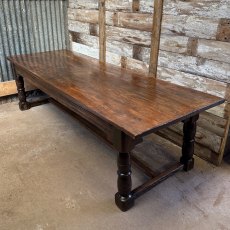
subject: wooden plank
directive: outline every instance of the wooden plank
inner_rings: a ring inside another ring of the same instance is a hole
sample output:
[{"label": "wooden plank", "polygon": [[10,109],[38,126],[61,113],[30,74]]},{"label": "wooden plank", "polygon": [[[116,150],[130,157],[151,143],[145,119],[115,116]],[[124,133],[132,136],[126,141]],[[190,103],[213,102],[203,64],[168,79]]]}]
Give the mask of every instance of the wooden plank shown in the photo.
[{"label": "wooden plank", "polygon": [[230,65],[227,63],[211,60],[200,58],[190,56],[186,56],[181,54],[171,53],[172,52],[161,51],[159,55],[159,65],[163,67],[169,68],[184,72],[190,73],[196,75],[202,76],[216,80],[222,81],[225,82],[230,83]]},{"label": "wooden plank", "polygon": [[[90,25],[92,24],[88,23],[86,23],[70,20],[68,22],[68,27],[69,31],[72,31],[86,34],[90,34]],[[98,31],[99,31],[98,26],[97,24],[96,29]]]},{"label": "wooden plank", "polygon": [[[125,28],[136,29],[138,30],[152,32],[153,26],[153,14],[148,14],[132,13],[122,12],[118,12],[116,13],[118,20],[117,26]],[[113,25],[115,24],[110,22],[112,21],[108,19],[107,21],[107,25]],[[156,0],[158,1],[160,0]]]},{"label": "wooden plank", "polygon": [[106,62],[106,44],[105,21],[105,0],[99,0],[99,13],[98,17],[99,23],[99,60],[102,62]]},{"label": "wooden plank", "polygon": [[213,18],[211,17],[220,18],[228,18],[230,14],[230,9],[229,0],[208,0],[198,1],[200,0],[185,1],[175,0],[177,1],[166,0],[165,5],[165,13],[167,14],[182,15],[193,15]]},{"label": "wooden plank", "polygon": [[149,74],[152,76],[156,77],[157,71],[158,62],[158,58],[160,42],[161,26],[163,10],[163,0],[155,0],[154,3],[153,25],[152,31],[151,42],[150,60],[149,67]]},{"label": "wooden plank", "polygon": [[158,75],[159,79],[165,80],[175,84],[181,85],[198,90],[199,91],[205,92],[211,94],[221,97],[225,97],[226,93],[228,89],[227,84],[219,81],[191,74],[167,68],[162,67],[158,67]]},{"label": "wooden plank", "polygon": [[9,81],[5,82],[1,82],[0,85],[0,97],[11,95],[15,94],[17,93],[17,89],[16,86],[15,81]]},{"label": "wooden plank", "polygon": [[230,43],[226,42],[216,41],[201,39],[198,40],[197,51],[196,56],[209,59],[216,60],[223,62],[225,62],[230,63]]},{"label": "wooden plank", "polygon": [[[17,89],[16,84],[14,80],[11,81],[3,82],[0,83],[0,97],[1,97],[17,94]],[[36,89],[36,88],[27,82],[25,80],[25,87],[26,91],[30,91]]]},{"label": "wooden plank", "polygon": [[79,9],[73,9],[69,8],[68,11],[68,19],[70,20],[77,21],[85,23],[98,23],[99,18],[98,17],[100,11],[99,10]]},{"label": "wooden plank", "polygon": [[[132,6],[132,1],[128,0],[106,0],[106,10],[109,11],[124,11],[131,12],[133,7]],[[69,0],[69,8],[76,9],[98,9],[98,0]]]},{"label": "wooden plank", "polygon": [[99,49],[99,37],[86,34],[82,33],[74,32],[70,31],[70,33],[72,36],[72,42],[74,42],[86,45],[94,48]]},{"label": "wooden plank", "polygon": [[[99,20],[100,13],[100,9],[98,10],[79,9],[73,9],[69,8],[68,11],[68,19],[71,21],[75,21],[84,23],[88,23],[99,24],[100,18]],[[115,12],[105,11],[105,8],[102,12],[102,15],[106,14],[106,24],[111,25],[116,25],[117,23],[117,13]]]},{"label": "wooden plank", "polygon": [[216,39],[217,29],[218,31],[219,20],[215,18],[209,18],[194,16],[189,16],[183,15],[179,16],[169,15],[165,15],[163,16],[162,27],[162,33],[171,34],[182,35],[195,38]]},{"label": "wooden plank", "polygon": [[69,6],[67,7],[74,9],[74,8],[79,9],[98,9],[98,0],[76,0],[78,1],[74,0],[69,0]]},{"label": "wooden plank", "polygon": [[161,34],[160,41],[160,50],[168,51],[170,52],[174,52],[183,54],[187,54],[188,52],[188,48],[189,38],[184,36],[170,35],[165,34]]},{"label": "wooden plank", "polygon": [[[165,0],[164,3],[164,14],[175,15],[191,15],[195,16],[208,17],[213,18],[211,17],[220,18],[229,18],[230,13],[230,9],[229,0],[201,0],[203,1],[197,0],[184,1],[178,0]],[[143,12],[148,12],[152,13],[153,11],[153,3],[152,5],[153,0],[140,0],[140,11]]]},{"label": "wooden plank", "polygon": [[[132,10],[132,1],[128,0],[106,0],[106,10],[109,11],[126,11],[131,12]],[[98,9],[98,0],[69,0],[69,8],[76,9]]]},{"label": "wooden plank", "polygon": [[133,7],[132,2],[131,0],[106,0],[106,10],[113,11],[129,11],[131,12]]},{"label": "wooden plank", "polygon": [[126,42],[131,44],[135,44],[145,46],[150,46],[151,42],[151,36],[150,38],[151,33],[143,31],[141,34],[139,30],[135,30],[129,29],[116,27],[110,26],[106,26],[106,32],[108,41],[109,40],[113,40],[122,42]]}]

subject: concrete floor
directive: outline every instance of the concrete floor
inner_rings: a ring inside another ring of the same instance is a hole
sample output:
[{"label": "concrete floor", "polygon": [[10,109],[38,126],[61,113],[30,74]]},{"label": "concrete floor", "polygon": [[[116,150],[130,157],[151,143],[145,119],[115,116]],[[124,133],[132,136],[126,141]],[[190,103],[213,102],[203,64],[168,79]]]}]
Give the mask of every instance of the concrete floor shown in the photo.
[{"label": "concrete floor", "polygon": [[[18,110],[17,102],[0,105],[0,230],[31,230],[62,229],[66,230],[79,229],[88,230],[121,229],[171,230],[198,229],[219,230],[230,229],[230,165],[224,162],[219,169],[196,157],[195,169],[189,173],[179,172],[165,181],[137,200],[135,207],[125,213],[119,211],[114,202],[114,195],[116,191],[116,153],[104,144],[74,119],[51,104],[43,105],[24,112]],[[146,178],[134,167],[133,172],[134,185],[138,184]],[[148,152],[152,143],[147,141],[143,146],[138,148]]]}]

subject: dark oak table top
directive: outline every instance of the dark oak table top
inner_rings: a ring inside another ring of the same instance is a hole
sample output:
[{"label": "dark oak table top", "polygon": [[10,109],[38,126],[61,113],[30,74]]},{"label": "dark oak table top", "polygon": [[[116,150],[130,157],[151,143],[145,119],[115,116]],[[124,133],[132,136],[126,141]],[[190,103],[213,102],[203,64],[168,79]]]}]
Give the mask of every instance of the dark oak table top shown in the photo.
[{"label": "dark oak table top", "polygon": [[62,50],[26,55],[21,55],[8,58],[12,63],[31,74],[31,80],[38,83],[42,82],[59,92],[60,91],[73,101],[73,102],[118,128],[133,138],[143,135],[162,127],[180,121],[224,102],[224,99],[167,82],[157,79],[140,75],[140,74],[108,64],[104,64],[95,59],[66,50]]}]

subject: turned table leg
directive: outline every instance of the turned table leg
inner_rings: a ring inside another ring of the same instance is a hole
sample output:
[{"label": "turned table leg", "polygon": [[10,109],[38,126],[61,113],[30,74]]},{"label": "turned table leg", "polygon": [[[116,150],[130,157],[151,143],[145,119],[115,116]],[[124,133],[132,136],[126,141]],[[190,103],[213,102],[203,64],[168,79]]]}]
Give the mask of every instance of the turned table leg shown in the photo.
[{"label": "turned table leg", "polygon": [[119,152],[118,157],[117,163],[118,165],[118,179],[117,183],[118,187],[118,193],[115,194],[115,200],[116,204],[122,211],[126,211],[131,208],[134,204],[134,199],[131,193],[132,184],[131,173],[130,154],[128,153]]},{"label": "turned table leg", "polygon": [[19,107],[21,111],[22,109],[22,111],[30,109],[30,103],[26,101],[26,94],[24,86],[24,81],[22,76],[16,74],[15,79],[17,87],[19,102]]},{"label": "turned table leg", "polygon": [[184,120],[183,132],[184,134],[183,139],[182,152],[182,156],[180,160],[181,163],[184,164],[184,170],[187,171],[191,170],[194,166],[194,160],[193,156],[194,152],[194,146],[196,130],[196,123],[199,117],[199,115],[196,115],[192,117],[185,121]]}]

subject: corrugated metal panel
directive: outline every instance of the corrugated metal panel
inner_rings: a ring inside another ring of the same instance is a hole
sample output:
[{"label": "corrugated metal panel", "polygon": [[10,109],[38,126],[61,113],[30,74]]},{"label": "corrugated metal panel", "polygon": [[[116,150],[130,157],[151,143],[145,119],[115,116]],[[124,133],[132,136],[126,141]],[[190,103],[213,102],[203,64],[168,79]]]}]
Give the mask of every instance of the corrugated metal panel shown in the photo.
[{"label": "corrugated metal panel", "polygon": [[11,55],[53,50],[62,49],[67,48],[66,25],[66,17],[67,1],[63,0],[0,0],[0,81],[12,80],[13,78],[10,66],[5,57]]}]

